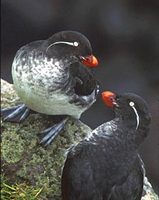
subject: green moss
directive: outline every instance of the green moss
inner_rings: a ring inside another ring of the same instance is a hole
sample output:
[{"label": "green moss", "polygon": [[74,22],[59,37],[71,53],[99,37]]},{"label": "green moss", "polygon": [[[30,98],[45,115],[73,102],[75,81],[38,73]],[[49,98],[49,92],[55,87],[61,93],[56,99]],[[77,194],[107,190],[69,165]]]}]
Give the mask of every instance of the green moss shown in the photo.
[{"label": "green moss", "polygon": [[14,163],[18,162],[21,158],[22,155],[24,151],[24,142],[21,137],[21,136],[17,134],[16,130],[10,129],[8,126],[8,128],[3,135],[2,146],[1,152],[2,150],[2,156],[5,161],[9,163]]},{"label": "green moss", "polygon": [[39,188],[43,188],[41,193],[39,199],[46,200],[50,198],[55,200],[59,200],[61,195],[61,191],[60,187],[61,183],[61,174],[65,159],[65,152],[72,144],[76,143],[81,140],[86,133],[81,129],[82,125],[76,126],[75,121],[70,119],[67,124],[64,131],[57,137],[53,143],[46,148],[41,147],[38,142],[39,142],[39,137],[38,139],[39,132],[43,130],[49,126],[53,124],[52,120],[45,116],[37,114],[32,114],[24,123],[18,124],[6,123],[2,123],[3,130],[2,139],[2,159],[3,163],[2,170],[5,175],[5,178],[8,178],[8,183],[15,187],[16,187],[15,183],[19,185],[24,184],[28,187]]}]

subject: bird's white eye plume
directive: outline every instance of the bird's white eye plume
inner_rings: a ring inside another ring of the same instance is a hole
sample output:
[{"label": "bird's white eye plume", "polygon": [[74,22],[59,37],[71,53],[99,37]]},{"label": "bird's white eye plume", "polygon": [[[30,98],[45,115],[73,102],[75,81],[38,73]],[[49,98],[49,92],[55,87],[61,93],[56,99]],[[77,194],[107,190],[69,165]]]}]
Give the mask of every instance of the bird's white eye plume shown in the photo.
[{"label": "bird's white eye plume", "polygon": [[137,121],[136,128],[137,131],[139,124],[139,116],[137,110],[136,110],[134,102],[130,101],[132,102],[129,102],[130,107],[131,106],[135,113],[136,117],[136,123]]},{"label": "bird's white eye plume", "polygon": [[49,48],[54,45],[60,44],[64,44],[76,47],[80,44],[76,41],[74,42],[61,41],[57,41],[59,42],[56,42],[52,44],[47,47],[46,51],[48,51]]}]

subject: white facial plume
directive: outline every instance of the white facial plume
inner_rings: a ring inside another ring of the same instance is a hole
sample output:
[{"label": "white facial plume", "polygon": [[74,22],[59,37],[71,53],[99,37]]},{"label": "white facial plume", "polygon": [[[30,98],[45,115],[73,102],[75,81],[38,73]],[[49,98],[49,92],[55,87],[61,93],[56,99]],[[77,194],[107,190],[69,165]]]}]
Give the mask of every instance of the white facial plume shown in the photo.
[{"label": "white facial plume", "polygon": [[132,102],[129,102],[129,104],[132,108],[133,109],[136,116],[136,131],[138,129],[140,118],[139,120],[139,116],[137,110],[136,110],[134,102],[130,101]]},{"label": "white facial plume", "polygon": [[46,51],[48,51],[49,48],[54,45],[60,44],[64,44],[76,47],[80,44],[76,41],[74,42],[61,41],[57,41],[59,42],[56,42],[52,44],[47,47]]}]

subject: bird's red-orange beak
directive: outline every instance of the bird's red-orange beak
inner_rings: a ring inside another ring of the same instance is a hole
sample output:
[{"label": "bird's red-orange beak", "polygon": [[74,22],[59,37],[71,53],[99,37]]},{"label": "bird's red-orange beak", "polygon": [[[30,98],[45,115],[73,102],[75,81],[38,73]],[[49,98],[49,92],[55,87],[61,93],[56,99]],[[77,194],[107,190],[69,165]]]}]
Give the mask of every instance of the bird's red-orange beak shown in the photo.
[{"label": "bird's red-orange beak", "polygon": [[87,66],[90,67],[96,67],[98,65],[98,61],[96,57],[94,55],[90,55],[85,57],[81,56],[80,58],[82,63]]},{"label": "bird's red-orange beak", "polygon": [[108,107],[112,107],[117,106],[117,103],[115,99],[116,98],[116,94],[115,94],[112,92],[108,91],[104,91],[102,94],[102,98],[104,102]]}]

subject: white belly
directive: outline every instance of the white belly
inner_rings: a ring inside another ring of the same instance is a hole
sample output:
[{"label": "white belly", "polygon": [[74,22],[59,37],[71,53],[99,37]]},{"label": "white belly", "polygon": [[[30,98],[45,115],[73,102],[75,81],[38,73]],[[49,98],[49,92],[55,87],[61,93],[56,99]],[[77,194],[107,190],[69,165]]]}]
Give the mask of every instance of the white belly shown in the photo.
[{"label": "white belly", "polygon": [[35,87],[31,88],[26,84],[24,85],[16,83],[16,80],[14,84],[14,85],[18,95],[21,98],[22,102],[26,104],[29,108],[40,113],[51,115],[68,115],[72,116],[76,118],[80,118],[81,114],[88,108],[79,108],[78,106],[69,103],[70,99],[70,97],[65,95],[66,94],[61,94],[61,92],[54,94],[48,94],[48,92],[46,89],[46,88]]}]

